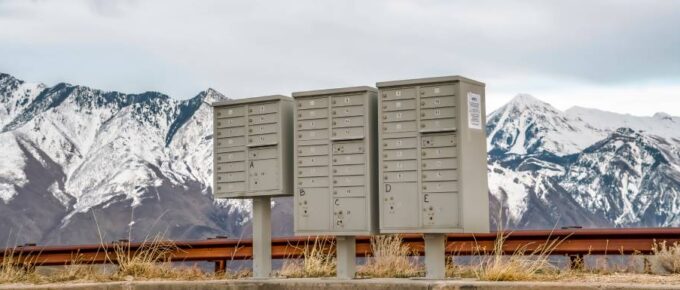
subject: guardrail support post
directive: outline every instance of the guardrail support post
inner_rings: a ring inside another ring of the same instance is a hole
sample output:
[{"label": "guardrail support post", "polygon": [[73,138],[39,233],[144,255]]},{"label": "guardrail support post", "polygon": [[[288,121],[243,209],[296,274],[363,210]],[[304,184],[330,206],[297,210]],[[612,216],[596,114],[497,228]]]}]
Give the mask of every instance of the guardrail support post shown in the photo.
[{"label": "guardrail support post", "polygon": [[271,248],[271,206],[270,197],[265,196],[253,198],[253,218],[252,222],[253,228],[253,278],[269,278],[271,273],[271,259],[272,255]]},{"label": "guardrail support post", "polygon": [[443,234],[424,234],[425,248],[425,255],[426,277],[428,279],[440,280],[445,278],[445,260],[446,258],[445,251],[447,235]]},{"label": "guardrail support post", "polygon": [[337,265],[336,270],[338,279],[353,279],[355,275],[356,259],[356,238],[353,236],[336,236],[336,245]]},{"label": "guardrail support post", "polygon": [[225,274],[226,272],[226,260],[218,260],[213,263],[215,263],[214,272],[216,274]]}]

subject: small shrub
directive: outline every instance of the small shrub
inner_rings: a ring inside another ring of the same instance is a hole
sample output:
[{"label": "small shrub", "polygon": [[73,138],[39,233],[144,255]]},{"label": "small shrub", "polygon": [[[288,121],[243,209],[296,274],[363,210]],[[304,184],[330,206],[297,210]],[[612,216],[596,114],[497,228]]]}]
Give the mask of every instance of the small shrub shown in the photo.
[{"label": "small shrub", "polygon": [[371,242],[372,256],[366,257],[366,264],[359,268],[358,272],[361,276],[379,278],[387,277],[398,278],[402,278],[422,276],[424,270],[412,259],[413,251],[408,245],[402,243],[402,238],[398,235],[379,235],[371,238]]},{"label": "small shrub", "polygon": [[335,243],[332,240],[316,237],[313,244],[310,246],[305,246],[301,257],[295,257],[286,261],[283,265],[279,274],[282,276],[295,278],[302,277],[327,277],[334,276],[336,272]]},{"label": "small shrub", "polygon": [[535,249],[529,252],[526,245],[515,250],[512,255],[506,256],[503,253],[503,247],[508,236],[503,236],[500,231],[494,245],[494,249],[490,256],[482,257],[481,262],[476,270],[477,279],[489,281],[522,281],[531,280],[552,279],[556,277],[558,272],[556,267],[549,262],[551,252],[562,242],[557,240],[552,241],[548,240],[545,244],[540,245]]},{"label": "small shrub", "polygon": [[680,243],[675,243],[672,245],[667,245],[665,241],[661,242],[662,243],[657,243],[653,249],[654,256],[656,257],[662,267],[667,271],[674,274],[680,274]]}]

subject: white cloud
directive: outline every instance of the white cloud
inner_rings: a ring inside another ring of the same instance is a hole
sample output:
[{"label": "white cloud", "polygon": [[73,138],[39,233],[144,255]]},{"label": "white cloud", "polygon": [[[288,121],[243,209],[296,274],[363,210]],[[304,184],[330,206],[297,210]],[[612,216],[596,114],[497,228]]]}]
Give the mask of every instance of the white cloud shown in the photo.
[{"label": "white cloud", "polygon": [[[603,109],[641,114],[659,111],[680,115],[680,105],[669,106],[665,99],[677,99],[680,71],[680,35],[676,31],[680,24],[680,1],[589,1],[587,6],[577,1],[321,1],[132,1],[86,1],[82,0],[48,1],[0,0],[0,70],[33,81],[67,81],[104,89],[131,92],[150,90],[162,91],[179,98],[187,98],[208,87],[213,87],[232,97],[243,97],[308,89],[354,85],[371,85],[377,81],[459,73],[488,83],[490,109],[519,92],[531,93],[560,107],[592,104]],[[658,101],[631,106],[619,101],[626,96],[654,98]]]}]

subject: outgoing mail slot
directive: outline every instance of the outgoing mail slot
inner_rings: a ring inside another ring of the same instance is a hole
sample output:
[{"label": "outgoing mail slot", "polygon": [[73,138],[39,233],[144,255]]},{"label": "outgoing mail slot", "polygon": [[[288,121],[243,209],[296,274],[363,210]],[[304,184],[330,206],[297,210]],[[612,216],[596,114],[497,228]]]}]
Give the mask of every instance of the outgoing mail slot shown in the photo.
[{"label": "outgoing mail slot", "polygon": [[440,134],[423,136],[421,139],[423,148],[440,147],[448,147],[456,145],[456,135],[450,133],[448,134]]},{"label": "outgoing mail slot", "polygon": [[458,182],[456,181],[449,181],[445,182],[423,182],[422,185],[422,192],[457,192],[458,190]]},{"label": "outgoing mail slot", "polygon": [[251,125],[263,124],[274,123],[278,123],[279,121],[279,117],[278,113],[273,113],[269,114],[255,115],[250,115],[248,118],[248,123]]},{"label": "outgoing mail slot", "polygon": [[278,148],[274,147],[273,148],[269,147],[271,148],[264,148],[250,149],[249,152],[249,159],[273,159],[278,158],[279,154],[278,152]]},{"label": "outgoing mail slot", "polygon": [[383,181],[386,182],[416,182],[417,180],[417,171],[401,171],[397,172],[387,172],[383,173]]},{"label": "outgoing mail slot", "polygon": [[400,171],[404,171],[417,170],[418,166],[417,165],[417,160],[397,160],[395,161],[384,161],[383,164],[383,168],[385,172]]},{"label": "outgoing mail slot", "polygon": [[219,192],[244,192],[245,190],[245,182],[233,182],[229,183],[217,183],[217,187],[216,191]]},{"label": "outgoing mail slot", "polygon": [[422,171],[422,180],[425,181],[457,181],[458,179],[458,171],[454,169],[450,170],[432,170]]},{"label": "outgoing mail slot", "polygon": [[363,175],[356,175],[354,176],[334,176],[333,181],[333,185],[336,186],[360,186],[365,185],[365,176]]},{"label": "outgoing mail slot", "polygon": [[216,146],[221,148],[222,147],[228,147],[243,146],[245,143],[245,137],[234,137],[230,138],[222,138],[216,139]]},{"label": "outgoing mail slot", "polygon": [[278,137],[277,133],[269,133],[271,134],[266,134],[249,136],[248,139],[248,145],[246,146],[254,147],[252,146],[257,146],[274,145],[278,143]]},{"label": "outgoing mail slot", "polygon": [[325,119],[319,119],[303,120],[299,120],[297,126],[299,131],[300,130],[309,130],[322,129],[326,129],[328,128],[328,124],[329,122],[327,118]]},{"label": "outgoing mail slot", "polygon": [[216,172],[220,173],[229,172],[233,172],[244,171],[245,169],[245,161],[238,161],[240,162],[236,162],[220,163],[216,164],[215,167]]},{"label": "outgoing mail slot", "polygon": [[328,139],[328,135],[329,133],[328,129],[320,129],[316,130],[302,130],[298,131],[297,136],[299,140],[319,140]]},{"label": "outgoing mail slot", "polygon": [[416,119],[416,111],[414,110],[408,110],[404,111],[398,111],[384,112],[382,117],[384,121],[385,122],[389,122],[410,121],[415,121]]},{"label": "outgoing mail slot", "polygon": [[383,150],[383,159],[386,160],[404,160],[417,159],[417,153],[416,149],[392,149],[388,150]]},{"label": "outgoing mail slot", "polygon": [[416,100],[412,99],[407,99],[409,100],[403,100],[383,101],[382,103],[382,107],[383,111],[391,111],[408,110],[412,110],[416,108]]},{"label": "outgoing mail slot", "polygon": [[364,174],[366,167],[365,165],[361,164],[357,165],[339,165],[333,166],[333,176],[337,176],[359,175]]},{"label": "outgoing mail slot", "polygon": [[311,156],[307,157],[299,157],[298,160],[298,165],[302,167],[305,166],[327,166],[329,162],[329,157],[327,156]]},{"label": "outgoing mail slot", "polygon": [[416,122],[414,121],[406,121],[402,122],[387,122],[383,123],[383,132],[386,133],[390,133],[411,132],[416,131]]},{"label": "outgoing mail slot", "polygon": [[248,105],[248,111],[249,115],[263,114],[267,114],[277,112],[279,107],[279,103],[278,102],[275,102],[271,103],[266,103],[252,104]]},{"label": "outgoing mail slot", "polygon": [[386,149],[391,149],[412,148],[416,148],[417,146],[417,139],[414,137],[410,137],[408,138],[404,138],[384,139],[383,142],[383,147]]},{"label": "outgoing mail slot", "polygon": [[455,123],[455,119],[436,119],[432,120],[421,120],[420,125],[420,132],[443,131],[450,131],[456,129]]},{"label": "outgoing mail slot", "polygon": [[317,166],[313,167],[298,167],[298,176],[301,177],[327,177],[329,173],[329,171],[328,166]]},{"label": "outgoing mail slot", "polygon": [[324,108],[320,109],[308,109],[304,110],[302,109],[298,110],[298,112],[297,116],[299,120],[314,119],[323,119],[328,117],[328,109]]},{"label": "outgoing mail slot", "polygon": [[325,188],[323,187],[328,188],[329,184],[329,178],[327,177],[302,177],[297,179],[297,185],[298,187],[307,188],[318,188],[320,187]]},{"label": "outgoing mail slot", "polygon": [[458,162],[456,158],[446,158],[442,159],[423,159],[422,162],[422,169],[424,170],[447,169],[457,169],[458,167]]},{"label": "outgoing mail slot", "polygon": [[216,180],[218,183],[225,182],[238,182],[245,181],[245,172],[241,171],[242,172],[238,172],[222,173],[216,174]]},{"label": "outgoing mail slot", "polygon": [[233,127],[244,126],[245,122],[245,117],[236,117],[234,118],[218,119],[216,122],[216,128],[224,128]]},{"label": "outgoing mail slot", "polygon": [[455,101],[453,96],[446,96],[442,97],[438,97],[422,98],[421,99],[420,105],[421,109],[430,108],[448,107],[452,107],[455,106]]},{"label": "outgoing mail slot", "polygon": [[248,131],[249,135],[259,135],[263,134],[276,133],[279,129],[279,124],[277,123],[273,123],[271,124],[265,124],[255,125],[249,126],[249,127]]},{"label": "outgoing mail slot", "polygon": [[459,227],[459,197],[457,193],[451,192],[447,193],[424,193],[422,207],[423,205],[423,224],[428,227]]},{"label": "outgoing mail slot", "polygon": [[218,163],[224,162],[228,162],[241,161],[245,160],[245,152],[243,151],[233,151],[235,152],[230,152],[218,153],[216,157]]},{"label": "outgoing mail slot", "polygon": [[215,108],[215,114],[218,119],[224,118],[239,117],[244,116],[245,108],[244,106],[236,106],[234,107],[227,107],[225,108],[221,107]]},{"label": "outgoing mail slot", "polygon": [[358,142],[354,141],[356,142],[337,142],[332,145],[333,147],[333,153],[334,155],[339,154],[359,154],[364,152],[365,150],[365,145],[362,141]]},{"label": "outgoing mail slot", "polygon": [[359,116],[363,116],[364,114],[364,106],[346,106],[348,107],[343,107],[333,108],[332,111],[332,116],[334,117],[338,117]]},{"label": "outgoing mail slot", "polygon": [[455,118],[456,115],[455,112],[456,107],[441,107],[443,108],[426,109],[422,109],[420,110],[421,114],[421,119],[424,120],[432,119],[449,118]]},{"label": "outgoing mail slot", "polygon": [[457,157],[457,147],[451,146],[447,147],[424,148],[421,151],[421,157],[422,159],[445,158],[452,158]]},{"label": "outgoing mail slot", "polygon": [[365,196],[366,189],[365,186],[343,187],[335,186],[337,187],[333,187],[333,197],[361,197]]},{"label": "outgoing mail slot", "polygon": [[365,129],[364,127],[353,127],[349,128],[336,128],[332,129],[332,138],[330,138],[334,140],[345,139],[360,139],[364,137],[364,133]]},{"label": "outgoing mail slot", "polygon": [[351,95],[349,96],[340,96],[332,97],[332,104],[334,107],[341,106],[363,105],[365,98],[363,95]]},{"label": "outgoing mail slot", "polygon": [[297,148],[298,156],[313,156],[324,155],[328,155],[329,152],[328,149],[329,146],[324,144],[325,145],[319,145],[299,146],[298,149]]},{"label": "outgoing mail slot", "polygon": [[319,108],[327,108],[328,106],[328,98],[326,97],[323,97],[319,98],[309,98],[298,100],[297,99],[297,104],[298,108],[302,109]]},{"label": "outgoing mail slot", "polygon": [[398,88],[400,89],[395,89],[383,90],[381,93],[381,98],[387,100],[406,99],[410,99],[415,98],[416,94],[416,89],[414,88]]},{"label": "outgoing mail slot", "polygon": [[231,127],[233,128],[229,128],[217,129],[215,131],[215,138],[229,137],[244,136],[245,131],[245,127]]},{"label": "outgoing mail slot", "polygon": [[436,85],[434,86],[425,86],[420,88],[420,92],[421,96],[425,97],[440,96],[451,96],[455,94],[454,89],[455,91],[455,89],[454,85]]},{"label": "outgoing mail slot", "polygon": [[333,165],[343,165],[360,164],[364,164],[366,160],[366,156],[363,154],[347,154],[343,155],[334,155],[333,158]]},{"label": "outgoing mail slot", "polygon": [[343,127],[355,127],[364,126],[364,117],[362,116],[356,116],[354,117],[348,117],[334,118],[332,122],[332,124],[334,128]]}]

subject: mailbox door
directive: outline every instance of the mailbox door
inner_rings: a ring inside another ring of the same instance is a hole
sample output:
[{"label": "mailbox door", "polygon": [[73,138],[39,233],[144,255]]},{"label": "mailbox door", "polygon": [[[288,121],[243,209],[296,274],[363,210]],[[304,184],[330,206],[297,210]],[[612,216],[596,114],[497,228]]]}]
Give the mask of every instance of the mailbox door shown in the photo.
[{"label": "mailbox door", "polygon": [[333,198],[333,218],[334,216],[333,229],[340,231],[355,231],[364,230],[367,228],[366,203],[365,198]]},{"label": "mailbox door", "polygon": [[419,199],[417,183],[392,183],[388,182],[383,184],[384,195],[382,217],[383,228],[390,229],[416,228],[419,223]]}]

